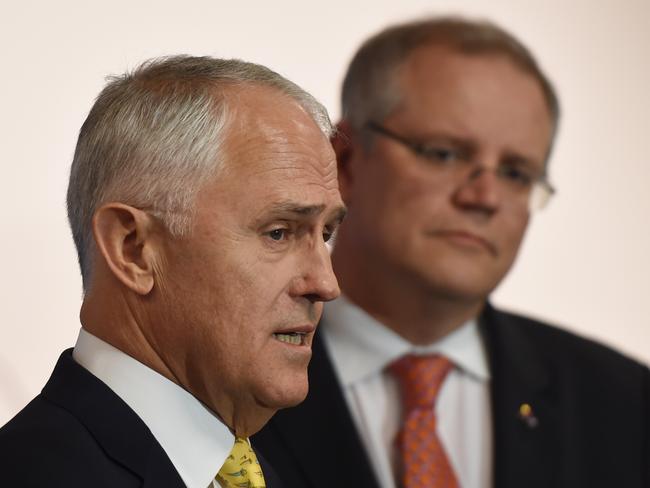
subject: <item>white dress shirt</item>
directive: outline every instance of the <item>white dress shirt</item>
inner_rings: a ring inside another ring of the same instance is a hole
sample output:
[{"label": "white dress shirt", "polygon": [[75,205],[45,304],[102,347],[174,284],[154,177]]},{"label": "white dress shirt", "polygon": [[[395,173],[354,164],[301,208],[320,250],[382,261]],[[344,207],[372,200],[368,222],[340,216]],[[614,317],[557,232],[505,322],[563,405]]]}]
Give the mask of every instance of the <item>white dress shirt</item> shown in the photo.
[{"label": "white dress shirt", "polygon": [[347,403],[382,488],[394,488],[400,484],[395,477],[395,468],[398,454],[394,446],[394,440],[400,428],[401,405],[397,381],[385,370],[389,364],[405,354],[443,354],[455,365],[444,382],[437,398],[435,408],[439,436],[461,488],[489,488],[492,484],[492,437],[489,386],[490,379],[485,350],[475,321],[470,321],[431,346],[414,346],[343,297],[325,304],[324,316],[320,326],[326,344],[344,392]]},{"label": "white dress shirt", "polygon": [[73,354],[74,360],[103,382],[125,402],[144,422],[167,454],[175,468],[188,488],[206,488],[210,485],[234,445],[234,435],[207,407],[178,385],[107,343],[81,329]]}]

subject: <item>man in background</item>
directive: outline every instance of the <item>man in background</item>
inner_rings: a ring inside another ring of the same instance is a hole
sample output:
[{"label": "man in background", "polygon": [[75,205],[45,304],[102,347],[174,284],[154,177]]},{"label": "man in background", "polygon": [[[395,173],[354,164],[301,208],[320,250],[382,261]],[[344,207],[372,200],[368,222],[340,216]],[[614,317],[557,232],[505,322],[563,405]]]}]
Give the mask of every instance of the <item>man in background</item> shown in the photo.
[{"label": "man in background", "polygon": [[497,488],[650,486],[650,374],[648,369],[604,347],[542,323],[493,308],[488,297],[512,267],[532,214],[542,208],[554,192],[548,178],[548,161],[559,118],[559,104],[552,85],[527,49],[507,32],[492,24],[455,18],[435,18],[391,27],[367,40],[352,60],[344,82],[342,98],[343,117],[334,143],[338,158],[340,190],[349,212],[334,245],[333,262],[343,296],[326,307],[310,367],[310,392],[303,405],[279,413],[255,439],[258,447],[292,485],[310,487],[432,487]]},{"label": "man in background", "polygon": [[325,109],[305,91],[265,67],[240,61],[181,56],[149,61],[132,72],[112,79],[100,94],[82,128],[73,161],[68,192],[69,219],[82,270],[84,297],[80,315],[82,327],[75,349],[64,351],[44,391],[0,431],[0,486],[31,487],[279,487],[269,465],[259,463],[248,439],[280,408],[298,404],[307,394],[307,369],[314,330],[321,314],[322,302],[335,298],[339,292],[326,244],[345,212],[338,190],[335,156],[328,139],[332,129]]}]

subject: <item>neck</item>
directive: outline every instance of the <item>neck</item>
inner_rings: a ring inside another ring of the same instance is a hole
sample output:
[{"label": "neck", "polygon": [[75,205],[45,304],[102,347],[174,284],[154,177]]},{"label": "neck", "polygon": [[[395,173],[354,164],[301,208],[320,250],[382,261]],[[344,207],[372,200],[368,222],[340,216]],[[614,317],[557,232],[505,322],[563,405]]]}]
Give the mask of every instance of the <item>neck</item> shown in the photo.
[{"label": "neck", "polygon": [[469,320],[478,316],[485,303],[485,298],[467,298],[455,296],[449,293],[442,293],[426,283],[392,273],[383,266],[374,266],[364,259],[365,254],[353,252],[338,246],[342,243],[338,240],[332,256],[333,265],[341,288],[348,299],[409,342],[416,345],[428,345],[434,343],[461,326]]},{"label": "neck", "polygon": [[217,391],[218,395],[199,380],[190,378],[191,372],[186,371],[182,364],[174,363],[174,357],[166,360],[165,355],[159,352],[156,337],[150,337],[150,328],[147,324],[164,322],[160,317],[153,317],[139,301],[114,283],[98,280],[85,297],[81,308],[80,317],[83,328],[98,338],[118,349],[170,380],[189,392],[214,412],[236,436],[247,438],[261,429],[277,410],[259,404],[248,394],[236,388],[226,391]]},{"label": "neck", "polygon": [[128,297],[121,293],[111,292],[103,293],[98,290],[94,290],[86,295],[80,311],[80,318],[83,328],[100,339],[125,353],[175,383],[180,384],[179,380],[168,365],[163,360],[146,336],[141,323],[142,314],[138,313],[138,305],[133,303]]}]

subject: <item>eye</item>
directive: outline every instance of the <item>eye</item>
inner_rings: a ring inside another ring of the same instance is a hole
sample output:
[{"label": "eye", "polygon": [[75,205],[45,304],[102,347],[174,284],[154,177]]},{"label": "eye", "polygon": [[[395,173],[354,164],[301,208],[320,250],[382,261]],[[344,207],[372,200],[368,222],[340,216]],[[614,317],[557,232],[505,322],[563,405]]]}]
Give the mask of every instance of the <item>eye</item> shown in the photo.
[{"label": "eye", "polygon": [[275,241],[281,241],[287,237],[287,232],[289,231],[285,228],[277,228],[269,231],[266,234],[269,238]]},{"label": "eye", "polygon": [[453,164],[463,159],[461,152],[455,149],[442,146],[434,146],[422,144],[416,148],[416,153],[422,157],[434,163],[442,165],[448,165]]},{"label": "eye", "polygon": [[507,181],[518,185],[522,187],[530,187],[536,179],[531,170],[520,166],[504,165],[499,168],[498,173],[500,177]]}]

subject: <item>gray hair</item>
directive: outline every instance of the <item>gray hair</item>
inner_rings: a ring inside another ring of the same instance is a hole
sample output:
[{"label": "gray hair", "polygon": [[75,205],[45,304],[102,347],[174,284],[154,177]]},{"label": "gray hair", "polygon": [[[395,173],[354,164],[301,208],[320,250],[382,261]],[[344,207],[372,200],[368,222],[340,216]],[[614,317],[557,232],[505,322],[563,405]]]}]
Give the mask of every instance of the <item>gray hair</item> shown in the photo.
[{"label": "gray hair", "polygon": [[311,117],[327,138],[334,132],[327,111],[316,99],[292,82],[264,66],[233,59],[228,60],[180,55],[149,60],[124,75],[110,77],[81,128],[71,168],[67,197],[68,217],[77,251],[85,292],[89,286],[92,267],[92,218],[97,209],[106,202],[117,201],[146,210],[159,219],[172,235],[180,236],[188,232],[192,219],[193,202],[199,189],[223,164],[221,152],[225,131],[229,120],[229,101],[222,91],[228,86],[249,84],[271,87],[295,100]]},{"label": "gray hair", "polygon": [[560,113],[559,100],[551,83],[527,48],[513,36],[494,24],[486,21],[472,21],[458,17],[436,17],[389,27],[367,40],[353,57],[344,80],[342,94],[342,115],[358,131],[370,120],[381,122],[395,109],[401,98],[397,77],[398,70],[413,50],[423,45],[438,44],[465,54],[495,54],[505,56],[525,72],[533,76],[540,84],[555,128],[558,124]]}]

